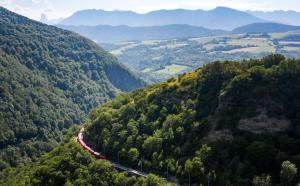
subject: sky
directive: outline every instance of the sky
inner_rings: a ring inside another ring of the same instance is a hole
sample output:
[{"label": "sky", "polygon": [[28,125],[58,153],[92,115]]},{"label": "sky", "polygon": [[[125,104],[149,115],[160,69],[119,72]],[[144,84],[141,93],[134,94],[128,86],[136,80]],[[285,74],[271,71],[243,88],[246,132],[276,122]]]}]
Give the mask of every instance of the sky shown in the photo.
[{"label": "sky", "polygon": [[68,17],[78,10],[87,9],[119,10],[130,10],[142,13],[160,9],[176,9],[180,8],[189,9],[206,9],[204,10],[212,9],[218,6],[223,6],[241,10],[261,10],[265,11],[278,10],[294,10],[300,12],[300,0],[0,0],[0,5],[10,10],[33,19],[39,20],[42,14],[46,14],[49,19],[54,19]]}]

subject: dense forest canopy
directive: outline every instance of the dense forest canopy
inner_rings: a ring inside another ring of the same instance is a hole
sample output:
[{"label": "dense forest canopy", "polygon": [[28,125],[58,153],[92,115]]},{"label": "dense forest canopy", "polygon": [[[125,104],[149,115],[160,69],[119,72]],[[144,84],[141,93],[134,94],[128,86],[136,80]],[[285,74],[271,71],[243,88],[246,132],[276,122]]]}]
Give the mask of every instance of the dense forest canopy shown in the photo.
[{"label": "dense forest canopy", "polygon": [[[143,89],[139,89],[129,93],[121,93],[145,86],[143,82],[117,61],[114,56],[106,52],[95,43],[74,33],[33,21],[0,7],[0,173],[0,185],[52,185],[76,186],[87,185],[113,185],[158,186],[167,184],[165,179],[182,184],[202,185],[267,186],[271,185],[288,186],[299,184],[300,150],[300,59],[286,59],[283,55],[275,54],[259,59],[239,61],[212,62],[192,72],[182,74],[165,82]],[[74,137],[81,127],[74,125],[84,123],[84,139],[89,146],[105,155],[110,160],[135,169],[142,169],[150,175],[146,178],[139,178],[115,170],[110,162],[95,159],[76,142]],[[224,7],[215,10],[223,12]],[[90,112],[89,119],[84,117]]]},{"label": "dense forest canopy", "polygon": [[[190,179],[191,184],[230,185],[252,185],[257,186],[266,185],[294,185],[299,181],[300,153],[298,146],[300,145],[300,129],[299,125],[300,115],[300,60],[286,59],[280,55],[271,55],[259,60],[253,60],[238,62],[213,62],[193,72],[187,73],[163,83],[129,93],[123,94],[92,112],[85,125],[84,140],[98,151],[103,153],[111,160],[136,169],[143,167],[143,171],[156,174],[182,184],[188,184]],[[137,185],[164,185],[163,179],[152,175],[146,179],[131,177],[123,173],[117,173],[110,164],[93,158],[74,141],[74,136],[78,133],[80,126],[71,129],[66,140],[53,151],[34,164],[15,171],[15,176],[7,176],[2,181],[2,185]]]},{"label": "dense forest canopy", "polygon": [[118,62],[116,58],[102,49],[96,44],[89,40],[74,33],[40,23],[16,14],[0,7],[0,103],[0,170],[10,166],[17,166],[37,157],[43,152],[50,151],[57,141],[61,140],[65,132],[71,125],[83,122],[84,117],[93,108],[103,104],[123,91],[131,90],[145,85]]},{"label": "dense forest canopy", "polygon": [[171,178],[176,177],[180,183],[188,183],[189,175],[192,183],[205,183],[209,182],[213,185],[253,185],[253,182],[266,181],[274,185],[281,184],[293,185],[298,180],[297,167],[300,167],[300,125],[300,60],[286,59],[280,55],[272,55],[259,60],[252,60],[240,62],[213,62],[193,72],[181,75],[177,78],[145,89],[122,95],[91,113],[86,135],[89,144],[98,150],[103,152],[115,162],[118,158],[121,163],[137,168],[142,163],[145,170],[151,172]]},{"label": "dense forest canopy", "polygon": [[165,186],[166,184],[164,180],[152,174],[150,174],[147,178],[131,176],[124,172],[117,172],[108,161],[101,161],[97,160],[92,156],[81,148],[81,146],[72,139],[71,140],[67,140],[62,143],[50,153],[49,153],[44,156],[37,162],[29,166],[17,169],[15,173],[16,175],[12,178],[8,176],[0,180],[0,185],[19,186],[21,185],[26,186],[63,186],[110,186],[114,185],[119,186],[127,185],[142,186]]}]

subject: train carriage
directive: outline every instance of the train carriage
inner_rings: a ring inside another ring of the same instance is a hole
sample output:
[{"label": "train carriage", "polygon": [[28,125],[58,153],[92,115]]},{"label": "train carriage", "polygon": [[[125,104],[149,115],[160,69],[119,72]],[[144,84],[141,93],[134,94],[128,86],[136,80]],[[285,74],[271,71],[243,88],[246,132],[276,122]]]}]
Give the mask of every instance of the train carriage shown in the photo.
[{"label": "train carriage", "polygon": [[82,147],[96,158],[99,159],[101,159],[106,160],[107,158],[107,157],[98,152],[97,152],[93,150],[88,146],[86,144],[83,140],[83,133],[84,129],[82,128],[78,134],[77,139],[77,140]]}]

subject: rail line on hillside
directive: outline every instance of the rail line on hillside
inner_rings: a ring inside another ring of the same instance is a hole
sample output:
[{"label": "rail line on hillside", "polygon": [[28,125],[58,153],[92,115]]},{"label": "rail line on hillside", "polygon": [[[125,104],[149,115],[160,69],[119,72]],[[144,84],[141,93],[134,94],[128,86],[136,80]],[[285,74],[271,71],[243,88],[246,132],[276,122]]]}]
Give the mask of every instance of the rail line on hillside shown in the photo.
[{"label": "rail line on hillside", "polygon": [[[147,178],[148,176],[148,174],[144,172],[127,167],[115,162],[108,160],[106,156],[105,156],[99,152],[95,151],[84,142],[83,137],[84,128],[81,128],[76,138],[76,141],[87,151],[96,158],[101,160],[108,161],[112,164],[114,168],[120,171],[124,171],[131,175],[133,175]],[[166,184],[168,183],[176,186],[180,186],[179,184],[172,182],[171,182],[166,179]]]},{"label": "rail line on hillside", "polygon": [[[95,151],[84,142],[83,137],[84,128],[82,128],[79,132],[77,136],[77,142],[87,151],[96,158],[101,160],[105,160],[109,161],[106,156],[102,155],[101,152],[97,152]],[[114,162],[110,161],[112,165],[113,165],[115,169],[127,172],[129,174],[144,177],[146,178],[149,175],[145,173],[141,171],[140,171],[130,168],[124,166]]]}]

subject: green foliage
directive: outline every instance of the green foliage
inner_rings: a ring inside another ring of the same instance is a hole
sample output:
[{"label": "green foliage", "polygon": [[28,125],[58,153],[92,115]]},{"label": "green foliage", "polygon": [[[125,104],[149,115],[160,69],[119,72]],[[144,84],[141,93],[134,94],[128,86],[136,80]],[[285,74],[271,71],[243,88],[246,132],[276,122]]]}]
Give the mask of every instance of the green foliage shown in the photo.
[{"label": "green foliage", "polygon": [[[300,114],[300,60],[286,59],[280,55],[272,55],[259,60],[252,60],[240,62],[216,62],[208,64],[194,72],[188,73],[164,83],[152,86],[143,90],[138,90],[128,94],[124,94],[91,113],[91,121],[86,130],[86,139],[96,150],[104,152],[113,160],[117,160],[118,154],[120,162],[134,168],[139,168],[142,159],[143,170],[166,176],[168,171],[169,177],[176,178],[182,183],[188,183],[188,175],[190,175],[192,183],[203,184],[209,182],[214,185],[251,185],[255,176],[265,174],[271,175],[273,184],[278,184],[280,180],[280,166],[282,161],[288,159],[295,162],[296,167],[300,165],[300,151],[297,147],[300,143],[300,134],[299,130]],[[138,154],[139,161],[132,161],[133,154]],[[128,156],[129,151],[132,156]]]},{"label": "green foliage", "polygon": [[[142,164],[143,171],[154,173],[185,184],[190,180],[191,184],[228,185],[294,185],[299,178],[296,168],[300,166],[300,134],[299,130],[300,116],[300,61],[295,59],[285,59],[279,55],[273,55],[260,60],[252,60],[241,62],[216,62],[206,65],[196,71],[182,75],[178,78],[144,89],[121,95],[91,113],[85,131],[85,141],[98,151],[106,154],[110,159],[133,168],[139,169]],[[152,175],[147,178],[140,178],[128,177],[123,173],[116,173],[108,163],[95,161],[92,157],[83,151],[74,141],[64,143],[30,168],[26,167],[18,172],[5,172],[6,175],[18,175],[3,181],[4,185],[48,184],[59,185],[125,185],[161,185],[165,183],[162,179]]]},{"label": "green foliage", "polygon": [[82,123],[87,113],[93,108],[103,104],[118,94],[120,90],[125,91],[144,85],[118,62],[116,58],[106,52],[91,41],[71,32],[66,31],[31,20],[0,7],[0,86],[0,163],[0,171],[7,167],[12,166],[22,165],[31,160],[35,160],[44,152],[48,152],[53,149],[57,142],[62,140],[70,125]]},{"label": "green foliage", "polygon": [[271,176],[270,175],[266,175],[264,174],[260,176],[256,176],[254,177],[252,182],[254,186],[271,186],[272,184]]},{"label": "green foliage", "polygon": [[128,156],[130,160],[132,163],[136,162],[139,156],[139,151],[135,148],[130,148],[128,154]]},{"label": "green foliage", "polygon": [[166,182],[162,179],[158,177],[153,174],[149,174],[147,178],[143,178],[139,179],[137,183],[133,186],[163,186],[167,185],[167,186],[170,184],[166,184]]},{"label": "green foliage", "polygon": [[16,185],[31,186],[52,186],[65,185],[80,186],[84,185],[89,186],[109,186],[113,185],[120,186],[125,185],[150,186],[163,185],[163,180],[155,175],[151,175],[146,179],[129,176],[125,173],[118,173],[108,161],[98,160],[82,149],[73,139],[62,144],[51,152],[42,157],[38,162],[26,167],[14,176],[15,177],[2,179],[2,185],[8,185],[12,186]]},{"label": "green foliage", "polygon": [[283,184],[284,185],[292,185],[293,181],[295,178],[297,174],[297,169],[296,165],[292,163],[289,161],[284,161],[281,166],[280,177],[281,175],[281,181]]}]

